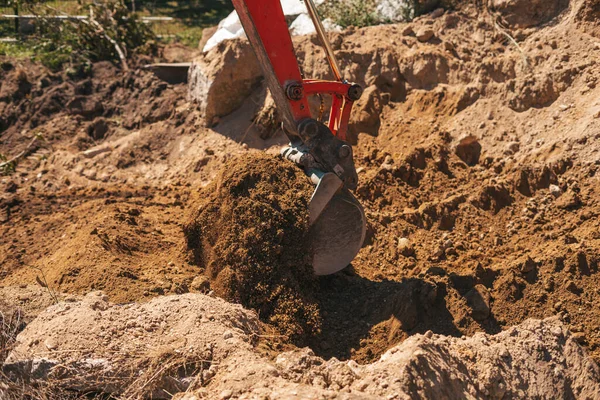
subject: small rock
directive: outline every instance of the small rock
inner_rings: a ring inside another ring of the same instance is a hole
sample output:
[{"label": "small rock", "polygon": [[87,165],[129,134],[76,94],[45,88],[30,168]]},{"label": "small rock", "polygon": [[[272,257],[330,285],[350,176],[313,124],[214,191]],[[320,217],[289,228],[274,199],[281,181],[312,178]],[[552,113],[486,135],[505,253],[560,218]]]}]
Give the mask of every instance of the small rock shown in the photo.
[{"label": "small rock", "polygon": [[562,104],[558,106],[561,111],[565,111],[569,109],[570,107],[571,109],[571,105],[568,105]]},{"label": "small rock", "polygon": [[465,299],[467,300],[467,304],[471,307],[472,311],[470,312],[474,320],[480,321],[484,320],[488,318],[490,314],[490,303],[491,297],[487,289],[484,285],[478,284],[465,295]]},{"label": "small rock", "polygon": [[190,286],[191,291],[192,290],[198,292],[207,293],[210,289],[210,283],[209,279],[205,276],[203,275],[202,275],[195,277]]},{"label": "small rock", "polygon": [[556,206],[562,209],[575,209],[582,205],[581,199],[577,193],[572,191],[568,191],[563,195],[555,202]]},{"label": "small rock", "polygon": [[549,186],[549,190],[550,194],[557,198],[562,194],[562,191],[559,186],[552,184],[550,185]]},{"label": "small rock", "polygon": [[575,283],[571,280],[567,280],[565,283],[565,289],[573,293],[577,293],[579,289]]},{"label": "small rock", "polygon": [[233,332],[232,332],[228,330],[224,332],[223,337],[226,340],[234,337]]},{"label": "small rock", "polygon": [[49,350],[55,350],[58,346],[58,344],[55,339],[51,338],[47,338],[44,343],[45,347]]},{"label": "small rock", "polygon": [[439,247],[433,254],[433,257],[436,259],[441,259],[443,258],[445,254],[445,250],[443,247]]},{"label": "small rock", "polygon": [[560,311],[562,307],[562,305],[563,305],[561,301],[559,301],[555,303],[553,307],[555,311]]},{"label": "small rock", "polygon": [[455,150],[456,155],[464,162],[469,166],[473,166],[477,164],[479,160],[481,153],[482,147],[475,136],[469,135],[460,140]]},{"label": "small rock", "polygon": [[519,261],[517,261],[518,268],[521,273],[526,274],[532,271],[536,268],[537,264],[531,257],[527,256],[525,258]]},{"label": "small rock", "polygon": [[433,18],[437,18],[441,17],[444,13],[445,10],[442,8],[438,8],[429,14],[430,17]]},{"label": "small rock", "polygon": [[415,251],[408,238],[403,238],[398,239],[398,250],[403,256],[408,257],[414,255]]},{"label": "small rock", "polygon": [[408,25],[403,29],[402,34],[404,36],[409,36],[413,34],[414,32],[412,26]]},{"label": "small rock", "polygon": [[549,292],[553,291],[554,289],[554,280],[552,276],[549,276],[544,282],[544,289]]},{"label": "small rock", "polygon": [[582,332],[576,332],[578,333],[573,333],[572,336],[573,340],[580,344],[585,344],[586,342],[586,337],[584,333]]},{"label": "small rock", "polygon": [[517,153],[520,149],[520,144],[517,142],[512,142],[508,144],[507,148],[509,152],[513,154]]},{"label": "small rock", "polygon": [[226,400],[232,397],[233,396],[233,392],[230,390],[223,390],[219,395],[219,399],[222,400]]},{"label": "small rock", "polygon": [[455,49],[455,47],[453,43],[446,41],[445,42],[444,40],[443,45],[445,49],[445,50],[450,51],[454,51]]},{"label": "small rock", "polygon": [[424,27],[424,28],[419,29],[416,33],[416,35],[417,39],[421,42],[426,42],[430,40],[434,35],[434,31],[432,29]]},{"label": "small rock", "polygon": [[82,153],[84,157],[88,158],[92,158],[98,155],[103,153],[112,151],[111,147],[107,145],[103,145],[103,146],[96,147],[86,150]]},{"label": "small rock", "polygon": [[458,254],[455,247],[449,247],[445,249],[445,255],[447,256],[451,256],[451,255],[455,256],[459,255]]}]

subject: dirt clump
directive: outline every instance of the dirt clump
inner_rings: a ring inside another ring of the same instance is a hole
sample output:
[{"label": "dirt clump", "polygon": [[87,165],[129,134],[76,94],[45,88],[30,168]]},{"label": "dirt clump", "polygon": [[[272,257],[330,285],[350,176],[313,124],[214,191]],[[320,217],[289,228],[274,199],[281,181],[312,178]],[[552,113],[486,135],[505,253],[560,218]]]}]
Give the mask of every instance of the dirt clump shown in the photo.
[{"label": "dirt clump", "polygon": [[252,155],[229,161],[214,182],[202,190],[194,212],[184,229],[188,247],[196,263],[205,270],[205,274],[211,281],[211,287],[217,295],[258,311],[262,319],[279,327],[282,333],[296,340],[319,332],[321,323],[319,308],[312,294],[316,281],[312,271],[309,245],[307,241],[308,223],[308,203],[312,188],[306,177],[295,166],[284,164],[280,159],[266,155]]},{"label": "dirt clump", "polygon": [[16,345],[1,369],[9,379],[15,382],[25,379],[53,381],[54,385],[84,392],[102,392],[134,398],[171,398],[168,394],[187,390],[191,385],[210,380],[221,361],[232,354],[243,354],[249,352],[261,331],[261,326],[256,313],[218,299],[199,294],[189,294],[178,296],[164,296],[143,304],[114,305],[103,292],[93,292],[78,300],[73,299],[54,305],[43,312],[19,335]]},{"label": "dirt clump", "polygon": [[[121,398],[188,399],[219,398],[338,398],[342,399],[423,398],[431,399],[488,398],[594,398],[600,389],[600,370],[578,344],[576,338],[557,317],[540,320],[527,320],[496,335],[478,333],[471,337],[450,337],[430,332],[413,335],[402,343],[393,346],[374,362],[362,366],[353,361],[325,360],[306,348],[283,352],[270,359],[256,352],[262,328],[256,313],[218,299],[199,294],[164,296],[144,304],[114,305],[100,292],[93,292],[81,300],[59,303],[47,309],[17,337],[17,344],[2,367],[12,385],[27,376],[28,384],[50,380],[56,388],[112,395]],[[0,395],[12,400],[11,391],[4,391],[0,382]]]}]

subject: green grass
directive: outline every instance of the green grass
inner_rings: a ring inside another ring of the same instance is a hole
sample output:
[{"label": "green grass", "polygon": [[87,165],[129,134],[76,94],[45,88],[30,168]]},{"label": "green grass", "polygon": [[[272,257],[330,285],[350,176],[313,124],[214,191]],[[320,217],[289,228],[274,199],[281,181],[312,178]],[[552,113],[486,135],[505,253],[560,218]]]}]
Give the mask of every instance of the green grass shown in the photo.
[{"label": "green grass", "polygon": [[[233,6],[229,0],[192,0],[188,1],[182,0],[135,0],[136,13],[140,16],[153,16],[172,17],[173,21],[163,21],[149,22],[153,32],[157,35],[163,37],[165,41],[177,40],[186,45],[196,48],[202,36],[202,29],[216,24],[233,10]],[[64,14],[75,15],[88,15],[88,5],[93,1],[89,0],[49,0],[42,3]],[[14,22],[10,20],[0,20],[0,37],[15,37]],[[0,13],[13,13],[12,9],[2,7],[2,0],[0,0]],[[131,9],[131,0],[125,0],[126,6]]]},{"label": "green grass", "polygon": [[136,12],[142,16],[162,16],[175,18],[173,21],[165,22],[154,22],[151,26],[155,34],[162,36],[174,37],[184,44],[193,47],[197,47],[202,35],[202,30],[207,27],[215,25],[229,14],[233,10],[233,6],[229,0],[216,0],[200,1],[196,0],[188,1],[172,1],[164,0],[144,1],[138,0],[136,3]]},{"label": "green grass", "polygon": [[33,46],[31,43],[23,42],[12,42],[6,43],[0,42],[0,56],[8,56],[12,58],[19,59],[30,58],[35,55],[35,51]]}]

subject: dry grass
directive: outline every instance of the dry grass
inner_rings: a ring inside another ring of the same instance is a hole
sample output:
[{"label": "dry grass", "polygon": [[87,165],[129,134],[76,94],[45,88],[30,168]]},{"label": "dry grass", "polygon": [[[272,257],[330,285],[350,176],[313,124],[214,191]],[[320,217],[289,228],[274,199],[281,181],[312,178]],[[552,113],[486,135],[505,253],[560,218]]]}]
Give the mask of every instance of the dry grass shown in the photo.
[{"label": "dry grass", "polygon": [[[212,353],[208,350],[203,355],[189,356],[176,351],[167,351],[156,355],[151,362],[140,366],[128,376],[101,376],[89,371],[74,371],[72,366],[64,365],[56,365],[46,379],[40,379],[12,371],[0,370],[0,400],[68,400],[99,399],[132,400],[152,398],[169,398],[176,393],[201,387],[213,376],[208,373],[211,363]],[[23,330],[26,324],[23,318],[23,312],[17,308],[0,302],[0,366],[4,363],[11,351],[15,347],[17,335]],[[89,383],[90,392],[69,390],[68,387],[81,387],[82,382]],[[116,396],[101,392],[102,388],[122,393]]]}]

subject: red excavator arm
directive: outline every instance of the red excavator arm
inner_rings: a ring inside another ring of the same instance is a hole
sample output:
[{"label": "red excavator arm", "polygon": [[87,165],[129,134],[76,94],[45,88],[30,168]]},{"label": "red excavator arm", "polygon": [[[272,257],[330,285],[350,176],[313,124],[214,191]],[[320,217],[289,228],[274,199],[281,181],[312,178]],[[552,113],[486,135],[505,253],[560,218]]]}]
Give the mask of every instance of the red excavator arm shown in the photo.
[{"label": "red excavator arm", "polygon": [[[358,85],[344,81],[312,0],[304,0],[336,81],[304,79],[300,70],[280,0],[232,0],[243,27],[260,63],[269,89],[274,99],[283,122],[284,131],[290,140],[290,146],[281,150],[284,157],[300,165],[317,186],[309,204],[314,267],[316,274],[329,274],[344,268],[356,256],[364,239],[366,228],[364,213],[360,204],[348,190],[357,188],[358,178],[354,164],[351,147],[345,140],[352,104],[362,95],[362,88]],[[332,100],[327,126],[313,118],[310,111],[308,100],[309,95],[330,95]]]},{"label": "red excavator arm", "polygon": [[292,135],[296,132],[296,126],[303,118],[311,118],[307,99],[309,95],[325,94],[333,96],[328,125],[331,132],[341,140],[346,140],[346,130],[353,102],[362,95],[362,87],[343,80],[332,51],[316,13],[312,1],[307,1],[307,6],[327,55],[333,73],[337,81],[328,81],[302,78],[283,11],[279,0],[232,0],[247,35],[259,59],[269,86],[282,115],[286,127]]}]

